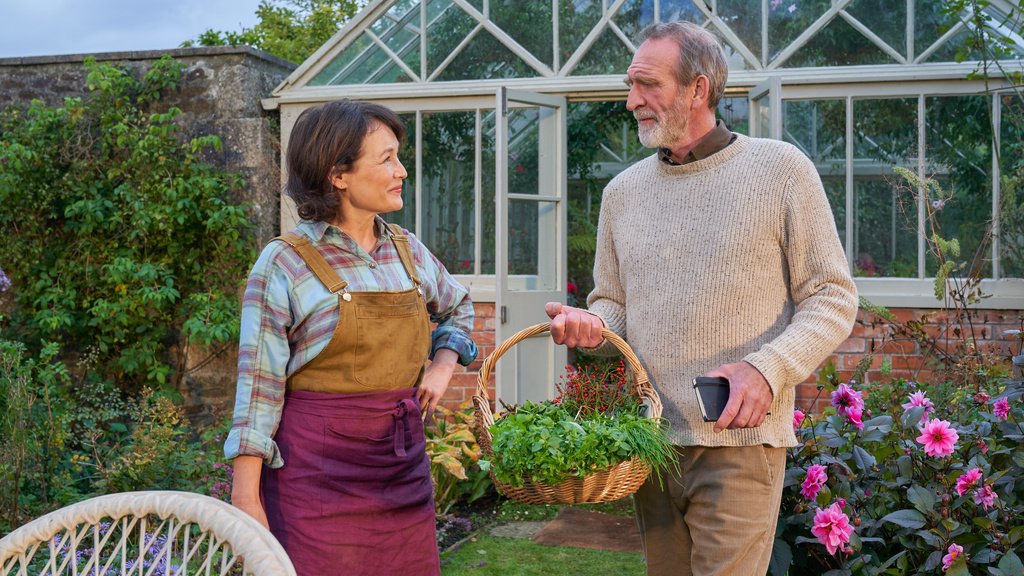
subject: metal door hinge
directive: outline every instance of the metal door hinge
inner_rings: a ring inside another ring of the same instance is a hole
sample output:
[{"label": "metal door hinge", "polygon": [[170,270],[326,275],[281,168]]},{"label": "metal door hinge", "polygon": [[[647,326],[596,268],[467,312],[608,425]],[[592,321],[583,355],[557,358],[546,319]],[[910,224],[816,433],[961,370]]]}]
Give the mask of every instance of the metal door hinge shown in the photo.
[{"label": "metal door hinge", "polygon": [[503,324],[507,323],[507,307],[503,305],[500,308],[500,323]]}]

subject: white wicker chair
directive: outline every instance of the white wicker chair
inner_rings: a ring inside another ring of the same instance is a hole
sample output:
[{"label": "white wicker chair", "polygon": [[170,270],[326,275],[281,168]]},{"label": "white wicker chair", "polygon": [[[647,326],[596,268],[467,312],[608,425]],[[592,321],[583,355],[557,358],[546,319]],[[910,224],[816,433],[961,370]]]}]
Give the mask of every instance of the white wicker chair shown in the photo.
[{"label": "white wicker chair", "polygon": [[0,539],[0,576],[59,576],[68,575],[111,576],[155,576],[216,575],[293,576],[296,572],[279,542],[253,518],[225,502],[199,494],[171,491],[144,491],[104,495],[67,506],[28,523]]}]

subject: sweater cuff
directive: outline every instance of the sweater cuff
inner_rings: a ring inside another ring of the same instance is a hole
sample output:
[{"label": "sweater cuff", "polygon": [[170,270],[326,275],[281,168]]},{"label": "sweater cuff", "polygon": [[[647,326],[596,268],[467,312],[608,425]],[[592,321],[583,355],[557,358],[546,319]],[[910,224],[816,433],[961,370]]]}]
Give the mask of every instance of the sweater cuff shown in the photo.
[{"label": "sweater cuff", "polygon": [[767,382],[772,391],[774,398],[779,398],[782,393],[788,386],[789,379],[787,375],[790,371],[785,362],[780,356],[776,354],[767,346],[758,351],[747,355],[743,360],[751,365],[760,372]]}]

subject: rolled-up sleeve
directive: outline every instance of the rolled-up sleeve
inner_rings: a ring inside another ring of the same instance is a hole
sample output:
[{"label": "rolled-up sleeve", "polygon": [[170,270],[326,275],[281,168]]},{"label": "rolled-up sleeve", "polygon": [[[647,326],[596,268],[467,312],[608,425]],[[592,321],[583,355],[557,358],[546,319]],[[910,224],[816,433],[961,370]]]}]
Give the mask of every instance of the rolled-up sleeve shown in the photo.
[{"label": "rolled-up sleeve", "polygon": [[263,252],[251,271],[246,287],[242,306],[236,399],[232,425],[224,446],[225,457],[231,459],[240,455],[260,456],[271,468],[278,468],[285,464],[273,439],[280,421],[284,400],[290,351],[288,331],[292,321],[289,303],[289,278],[275,263],[275,255],[284,243],[272,243]]}]

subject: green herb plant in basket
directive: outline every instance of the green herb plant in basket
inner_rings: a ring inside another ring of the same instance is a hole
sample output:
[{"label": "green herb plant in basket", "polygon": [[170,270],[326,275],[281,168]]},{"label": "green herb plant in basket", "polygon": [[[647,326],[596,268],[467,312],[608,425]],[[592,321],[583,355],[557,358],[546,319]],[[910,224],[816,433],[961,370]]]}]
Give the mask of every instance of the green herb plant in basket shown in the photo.
[{"label": "green herb plant in basket", "polygon": [[486,381],[498,357],[516,342],[547,330],[547,323],[522,330],[494,351],[481,368],[478,394],[474,398],[477,414],[478,438],[485,455],[483,460],[499,490],[511,499],[530,504],[572,504],[611,501],[633,494],[652,472],[659,478],[662,467],[675,465],[674,453],[666,434],[666,423],[661,417],[661,404],[642,367],[625,342],[612,332],[605,330],[605,337],[623,352],[623,362],[609,366],[567,367],[567,372],[556,385],[558,396],[555,400],[525,403],[494,417],[490,412],[486,394]]}]

